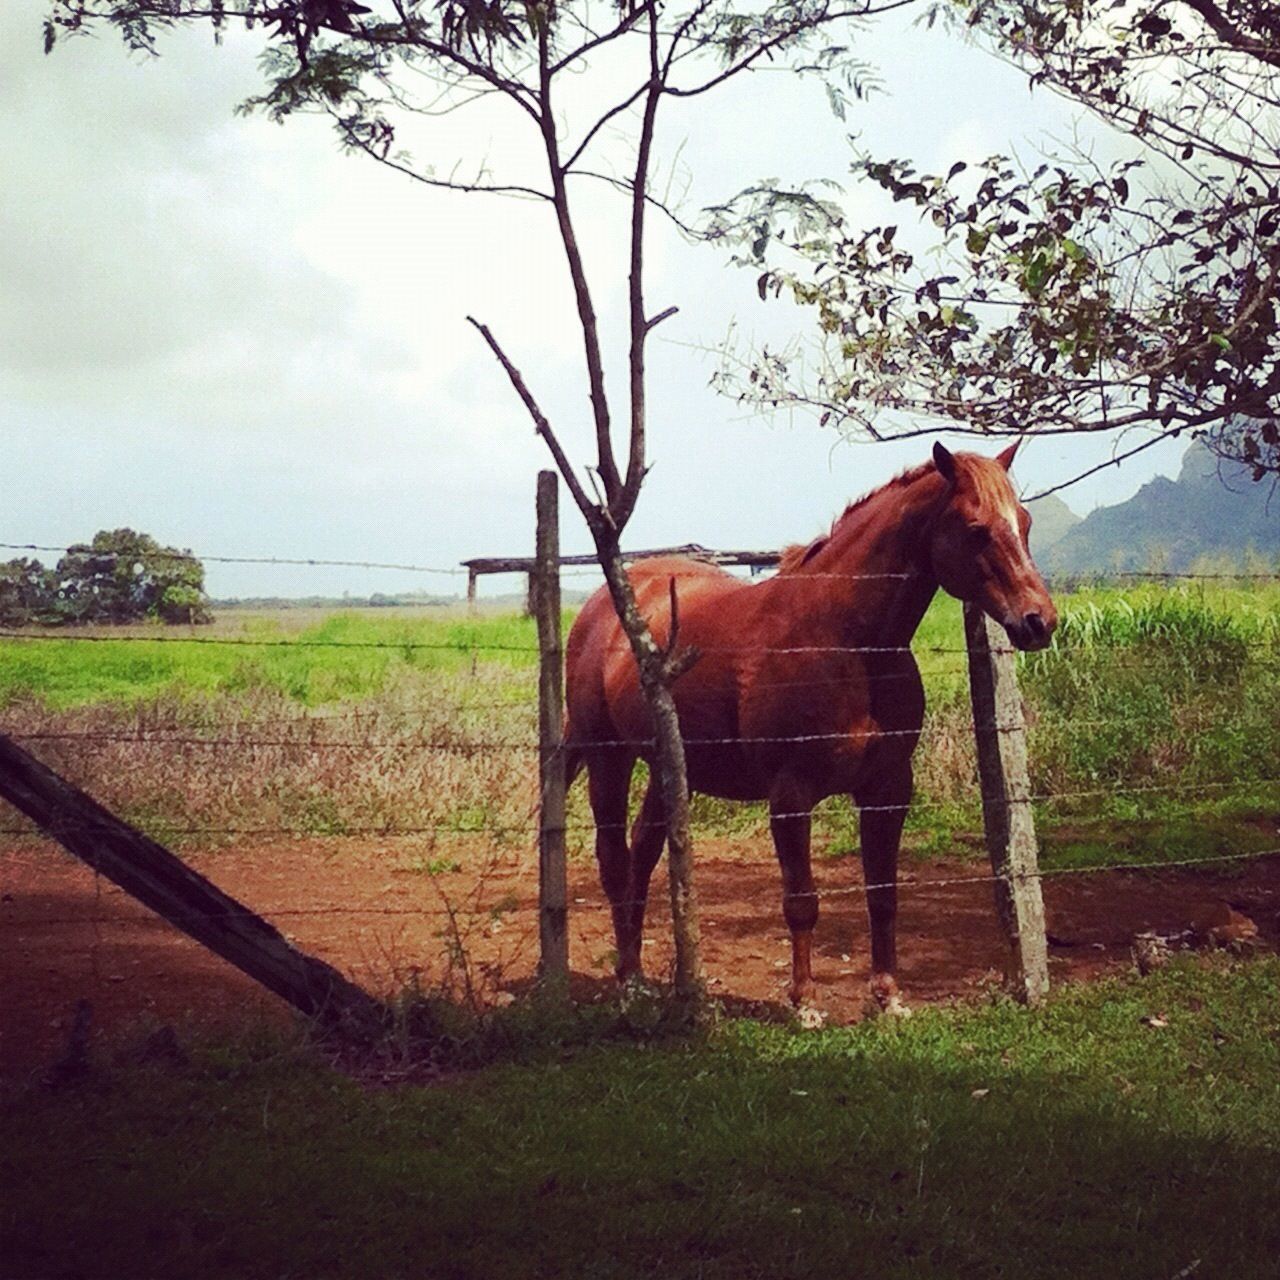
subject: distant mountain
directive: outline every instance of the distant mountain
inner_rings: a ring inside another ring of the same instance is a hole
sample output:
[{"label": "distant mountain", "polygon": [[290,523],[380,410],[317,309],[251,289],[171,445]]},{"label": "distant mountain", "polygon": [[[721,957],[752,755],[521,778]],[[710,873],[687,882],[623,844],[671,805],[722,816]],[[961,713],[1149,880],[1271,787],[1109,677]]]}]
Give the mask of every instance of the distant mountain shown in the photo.
[{"label": "distant mountain", "polygon": [[1058,544],[1082,520],[1057,494],[1051,494],[1027,504],[1027,508],[1033,519],[1033,524],[1029,540],[1032,552],[1037,557],[1043,557],[1049,549]]},{"label": "distant mountain", "polygon": [[1125,503],[1096,509],[1046,549],[1036,548],[1038,562],[1047,573],[1096,573],[1156,569],[1183,573],[1205,559],[1240,565],[1250,555],[1260,554],[1273,564],[1280,560],[1280,495],[1272,496],[1272,484],[1252,482],[1246,469],[1222,461],[1198,442],[1187,449],[1177,481],[1157,476]]}]

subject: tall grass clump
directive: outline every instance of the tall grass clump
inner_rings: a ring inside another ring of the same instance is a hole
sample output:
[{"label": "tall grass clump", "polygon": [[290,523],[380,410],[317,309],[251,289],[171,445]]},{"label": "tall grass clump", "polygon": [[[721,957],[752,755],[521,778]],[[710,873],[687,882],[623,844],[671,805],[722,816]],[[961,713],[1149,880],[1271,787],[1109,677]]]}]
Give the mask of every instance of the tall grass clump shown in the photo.
[{"label": "tall grass clump", "polygon": [[468,832],[499,841],[526,838],[536,814],[536,635],[533,620],[517,616],[450,618],[348,612],[296,624],[288,615],[231,615],[198,632],[137,627],[82,632],[75,638],[16,638],[0,642],[0,702],[4,727],[59,772],[156,837],[178,845],[209,844],[250,831],[332,836],[412,832],[417,841],[448,854]]},{"label": "tall grass clump", "polygon": [[1224,609],[1223,602],[1198,591],[1152,588],[1121,592],[1092,591],[1066,603],[1052,647],[1022,661],[1023,688],[1035,722],[1033,764],[1040,789],[1057,791],[1088,784],[1183,781],[1194,784],[1271,779],[1280,774],[1280,686],[1276,681],[1277,613]]}]

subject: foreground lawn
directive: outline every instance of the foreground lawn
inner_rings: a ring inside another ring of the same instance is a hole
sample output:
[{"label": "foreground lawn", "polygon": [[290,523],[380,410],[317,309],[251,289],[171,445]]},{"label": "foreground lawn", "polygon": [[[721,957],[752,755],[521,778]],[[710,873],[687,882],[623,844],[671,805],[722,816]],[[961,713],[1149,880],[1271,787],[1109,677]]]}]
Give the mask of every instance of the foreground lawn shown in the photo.
[{"label": "foreground lawn", "polygon": [[1035,1014],[1008,1005],[921,1013],[911,1020],[814,1033],[744,1022],[725,1023],[700,1042],[602,1044],[569,1052],[530,1035],[515,1060],[430,1087],[367,1088],[322,1066],[302,1048],[206,1049],[187,1067],[107,1070],[96,1083],[53,1091],[32,1085],[4,1094],[0,1173],[0,1274],[8,1276],[831,1277],[1275,1277],[1280,1240],[1280,961],[1186,963],[1147,980],[1066,990]]}]

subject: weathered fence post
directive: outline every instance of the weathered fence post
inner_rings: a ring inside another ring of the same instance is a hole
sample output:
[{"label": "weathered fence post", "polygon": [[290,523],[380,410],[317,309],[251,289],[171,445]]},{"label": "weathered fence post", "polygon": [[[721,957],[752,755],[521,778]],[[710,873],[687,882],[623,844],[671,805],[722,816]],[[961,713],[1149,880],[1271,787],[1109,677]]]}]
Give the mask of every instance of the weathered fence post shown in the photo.
[{"label": "weathered fence post", "polygon": [[1049,983],[1045,923],[1027,761],[1025,726],[1013,652],[1001,628],[989,620],[980,607],[966,602],[964,610],[972,708],[976,740],[986,844],[995,876],[996,910],[1010,946],[1009,980],[1018,997],[1035,1005],[1047,994]]},{"label": "weathered fence post", "polygon": [[537,620],[540,655],[539,684],[539,768],[540,790],[539,846],[539,886],[540,973],[543,979],[563,983],[569,972],[567,920],[567,879],[565,855],[566,778],[563,745],[563,662],[559,566],[558,481],[555,471],[540,471],[537,484],[537,521],[535,570],[529,575],[531,603]]},{"label": "weathered fence post", "polygon": [[303,1012],[352,1029],[373,1030],[379,1023],[383,1007],[326,963],[293,947],[273,926],[194,871],[164,847],[111,814],[106,809],[0,733],[0,795],[29,817],[52,839],[158,914]]},{"label": "weathered fence post", "polygon": [[471,566],[468,570],[467,598],[468,614],[474,614],[476,610],[477,588],[477,570]]}]

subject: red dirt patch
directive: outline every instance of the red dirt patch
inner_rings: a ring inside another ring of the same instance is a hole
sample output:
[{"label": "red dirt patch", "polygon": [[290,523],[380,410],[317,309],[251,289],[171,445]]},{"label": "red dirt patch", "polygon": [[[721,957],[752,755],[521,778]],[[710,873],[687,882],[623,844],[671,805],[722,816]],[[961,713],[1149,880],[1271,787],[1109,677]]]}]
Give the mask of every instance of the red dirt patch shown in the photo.
[{"label": "red dirt patch", "polygon": [[[336,965],[374,992],[385,993],[415,979],[426,989],[469,982],[486,1001],[530,978],[537,959],[536,865],[527,851],[454,848],[449,857],[485,870],[429,873],[430,861],[396,842],[312,840],[252,845],[188,856],[193,866],[278,925],[299,946]],[[117,1041],[164,1023],[214,1030],[288,1016],[283,1003],[57,849],[30,843],[0,852],[0,1072],[26,1070],[51,1060],[65,1039],[75,1001],[92,1001],[97,1041]],[[1053,876],[1044,881],[1054,981],[1086,978],[1130,964],[1129,945],[1136,931],[1182,931],[1216,904],[1227,901],[1258,923],[1261,945],[1275,949],[1280,905],[1280,858],[1263,858],[1228,869]],[[773,854],[760,842],[702,840],[697,867],[707,973],[714,993],[781,1008],[788,976],[789,948]],[[899,915],[900,978],[908,1002],[941,1002],[972,995],[997,979],[1004,953],[994,916],[991,887],[977,862],[905,867]],[[819,860],[814,869],[823,898],[814,954],[821,1006],[835,1023],[863,1016],[868,963],[866,923],[857,860]],[[606,988],[612,964],[612,934],[593,864],[571,864],[571,962],[582,995]],[[671,962],[666,881],[660,869],[654,885],[644,954],[650,974],[666,975]]]}]

